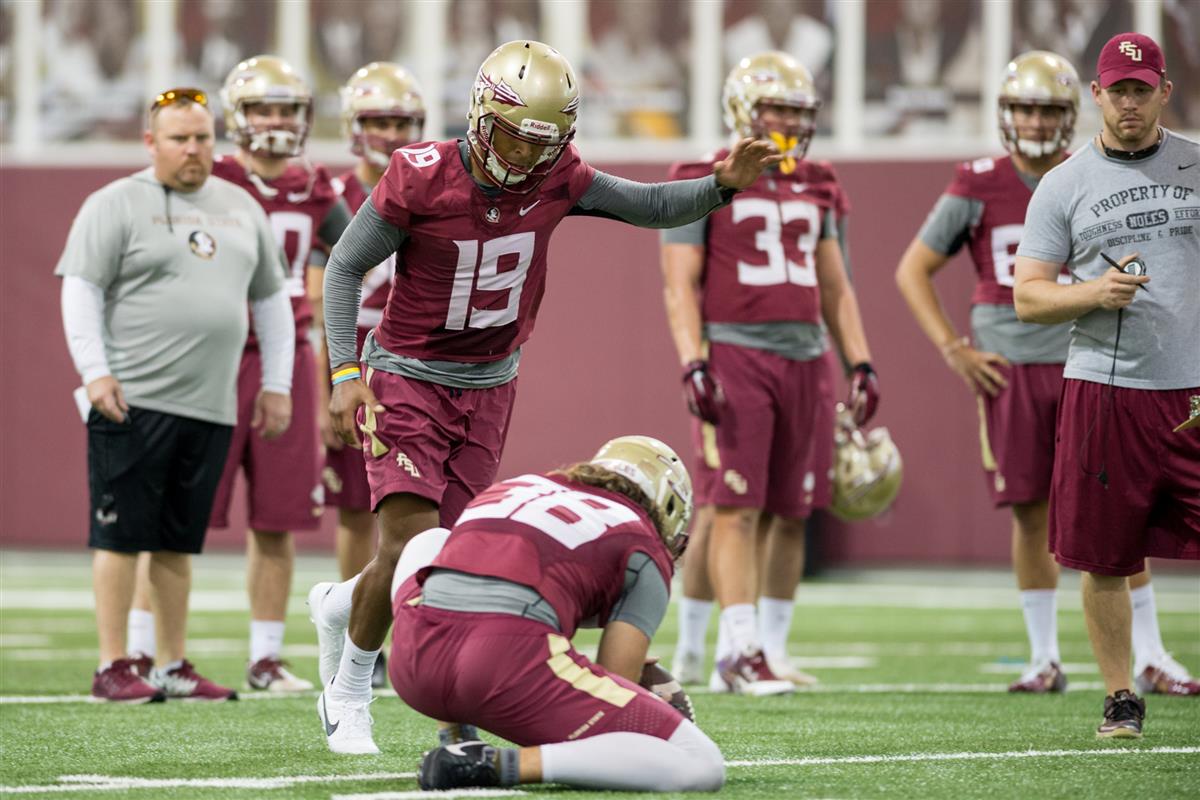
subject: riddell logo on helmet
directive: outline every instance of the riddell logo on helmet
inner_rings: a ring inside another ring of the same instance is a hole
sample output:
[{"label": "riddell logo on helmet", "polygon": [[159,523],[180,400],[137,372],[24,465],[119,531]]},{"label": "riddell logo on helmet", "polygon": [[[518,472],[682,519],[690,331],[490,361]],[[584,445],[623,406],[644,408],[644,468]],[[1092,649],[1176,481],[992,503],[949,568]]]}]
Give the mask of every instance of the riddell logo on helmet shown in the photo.
[{"label": "riddell logo on helmet", "polygon": [[1132,42],[1128,41],[1122,41],[1118,48],[1121,53],[1127,55],[1132,61],[1139,62],[1142,60],[1142,50]]}]

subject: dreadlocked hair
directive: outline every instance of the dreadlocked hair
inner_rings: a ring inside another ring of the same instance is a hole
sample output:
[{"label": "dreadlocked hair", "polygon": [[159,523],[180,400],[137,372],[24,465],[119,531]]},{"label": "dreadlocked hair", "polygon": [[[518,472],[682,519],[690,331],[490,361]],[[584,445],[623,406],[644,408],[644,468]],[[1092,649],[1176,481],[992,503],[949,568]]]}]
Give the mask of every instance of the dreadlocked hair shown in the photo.
[{"label": "dreadlocked hair", "polygon": [[629,479],[615,472],[588,462],[580,462],[550,473],[553,476],[560,476],[572,482],[594,487],[623,495],[635,503],[646,512],[664,543],[671,546],[664,532],[665,525],[660,508],[647,496],[645,492]]}]

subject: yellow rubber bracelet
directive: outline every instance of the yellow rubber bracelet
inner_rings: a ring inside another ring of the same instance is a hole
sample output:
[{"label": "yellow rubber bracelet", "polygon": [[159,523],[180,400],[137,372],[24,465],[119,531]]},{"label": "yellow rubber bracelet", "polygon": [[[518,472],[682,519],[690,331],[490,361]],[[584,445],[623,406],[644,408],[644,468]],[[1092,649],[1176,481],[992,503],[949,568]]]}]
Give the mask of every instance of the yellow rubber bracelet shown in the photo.
[{"label": "yellow rubber bracelet", "polygon": [[332,374],[331,379],[337,379],[346,376],[352,375],[357,376],[361,375],[360,371],[358,367],[349,367],[337,371]]}]

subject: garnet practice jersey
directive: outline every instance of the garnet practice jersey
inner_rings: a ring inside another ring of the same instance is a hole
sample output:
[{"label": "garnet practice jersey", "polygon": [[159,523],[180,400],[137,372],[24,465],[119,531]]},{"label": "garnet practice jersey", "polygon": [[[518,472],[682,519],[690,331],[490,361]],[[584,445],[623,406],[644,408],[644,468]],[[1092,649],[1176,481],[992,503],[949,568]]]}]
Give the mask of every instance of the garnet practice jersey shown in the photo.
[{"label": "garnet practice jersey", "polygon": [[[396,256],[393,254],[368,272],[363,281],[362,299],[358,319],[358,335],[357,352],[361,354],[365,335],[382,321],[383,311],[386,306],[395,271]],[[361,182],[353,169],[336,179],[335,183],[352,214],[356,213],[368,197]]]},{"label": "garnet practice jersey", "polygon": [[631,555],[640,551],[651,557],[669,588],[673,570],[672,558],[646,513],[622,495],[542,475],[525,475],[495,484],[476,497],[461,514],[448,541],[431,565],[417,574],[422,583],[431,569],[440,568],[502,579],[532,588],[547,600],[556,613],[563,635],[570,638],[582,620],[596,619],[604,626],[623,590],[626,565]]},{"label": "garnet practice jersey", "polygon": [[590,187],[595,170],[585,164],[572,144],[538,191],[526,196],[504,193],[491,196],[481,191],[462,163],[457,141],[413,145],[394,151],[388,170],[371,195],[378,215],[407,234],[399,252],[392,294],[375,334],[377,342],[390,353],[419,359],[476,362],[496,361],[513,353],[530,336],[545,287],[548,245],[554,229]]},{"label": "garnet practice jersey", "polygon": [[[231,156],[221,156],[214,160],[213,174],[234,183],[249,192],[266,211],[277,240],[284,252],[288,268],[286,285],[293,307],[297,341],[304,340],[312,320],[312,309],[307,298],[305,274],[317,232],[338,197],[327,169],[319,165],[314,166],[312,173],[298,164],[291,164],[284,173],[274,180],[257,182],[250,178],[245,167]],[[268,196],[261,191],[260,184],[275,190],[274,196]],[[246,346],[254,346],[256,341],[252,331]]]},{"label": "garnet practice jersey", "polygon": [[[839,220],[849,212],[849,202],[828,163],[801,160],[792,174],[785,175],[775,170],[767,171],[750,187],[738,193],[729,206],[715,210],[708,218],[702,314],[706,322],[750,323],[784,321],[819,323],[821,317],[816,268],[816,249],[821,236],[823,220],[830,210]],[[714,163],[727,157],[730,150],[724,149],[701,161],[673,165],[668,179],[675,180],[711,175]]]},{"label": "garnet practice jersey", "polygon": [[999,158],[983,158],[957,165],[956,174],[944,194],[980,202],[983,213],[967,234],[970,253],[977,273],[977,281],[971,300],[972,304],[1013,305],[1014,270],[1017,247],[1021,239],[1026,211],[1033,192],[1021,179],[1009,155]]}]

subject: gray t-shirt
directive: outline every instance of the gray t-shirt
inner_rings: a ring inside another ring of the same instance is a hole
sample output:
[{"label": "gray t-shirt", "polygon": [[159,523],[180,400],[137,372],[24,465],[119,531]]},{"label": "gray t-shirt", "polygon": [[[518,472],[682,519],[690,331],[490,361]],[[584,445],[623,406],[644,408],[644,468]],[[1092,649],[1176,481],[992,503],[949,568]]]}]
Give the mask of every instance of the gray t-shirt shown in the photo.
[{"label": "gray t-shirt", "polygon": [[[1029,205],[1018,255],[1056,264],[1065,263],[1080,280],[1094,279],[1111,267],[1101,258],[1101,251],[1116,261],[1137,251],[1146,265],[1151,281],[1124,310],[1114,381],[1117,386],[1142,389],[1180,389],[1200,386],[1200,144],[1164,129],[1164,139],[1158,151],[1146,159],[1130,162],[1107,158],[1090,143],[1043,177]],[[1064,377],[1105,383],[1110,379],[1119,313],[1098,309],[1076,319]]]},{"label": "gray t-shirt", "polygon": [[[1039,325],[1020,321],[1013,305],[976,303],[971,308],[971,325],[975,346],[984,351],[997,353],[1016,364],[1060,364],[1066,361],[1069,344],[1070,323],[1055,325]],[[967,242],[982,220],[985,207],[983,200],[948,194],[941,195],[917,236],[920,241],[936,252],[949,257],[955,255]],[[1018,171],[1017,175],[1032,191],[1039,180]]]},{"label": "gray t-shirt", "polygon": [[261,300],[283,289],[284,260],[262,208],[245,190],[213,176],[193,193],[168,192],[149,168],[109,184],[88,197],[76,217],[54,274],[82,278],[105,291],[103,338],[108,364],[131,406],[227,425],[236,424],[236,376],[248,330],[247,300]]}]

